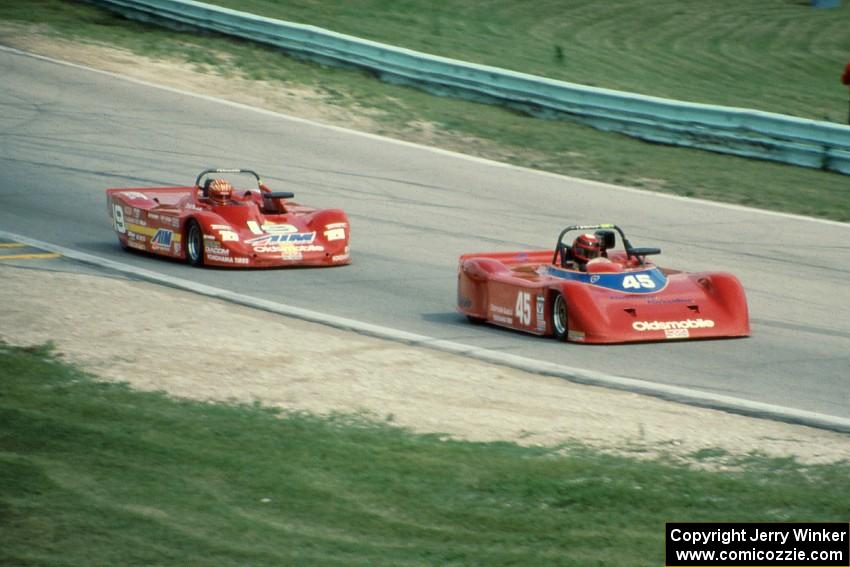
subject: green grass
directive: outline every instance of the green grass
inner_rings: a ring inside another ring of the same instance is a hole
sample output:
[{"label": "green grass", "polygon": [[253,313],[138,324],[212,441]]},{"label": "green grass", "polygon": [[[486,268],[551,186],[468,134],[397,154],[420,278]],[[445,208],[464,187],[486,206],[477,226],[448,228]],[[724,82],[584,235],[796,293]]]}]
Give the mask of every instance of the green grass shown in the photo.
[{"label": "green grass", "polygon": [[434,435],[417,435],[350,415],[326,419],[254,406],[219,405],[171,399],[162,394],[135,392],[122,385],[98,382],[52,357],[46,349],[0,348],[0,564],[29,565],[491,565],[661,565],[665,521],[845,521],[850,513],[846,497],[850,488],[850,464],[803,467],[789,460],[747,459],[738,472],[705,472],[658,462],[643,462],[603,455],[577,447],[558,450],[443,440]]},{"label": "green grass", "polygon": [[[844,119],[847,108],[847,90],[837,81],[850,45],[842,23],[850,13],[850,3],[839,9],[814,9],[799,2],[780,1],[751,3],[731,2],[583,1],[534,3],[534,9],[521,2],[440,2],[426,7],[409,1],[309,2],[238,1],[232,6],[428,51],[585,83],[677,98],[754,107],[820,118]],[[330,104],[367,114],[377,133],[567,175],[683,195],[850,222],[850,186],[848,176],[688,149],[656,145],[566,122],[537,119],[499,107],[430,95],[413,89],[379,82],[368,73],[327,67],[288,58],[271,49],[232,39],[175,32],[131,22],[89,6],[55,0],[8,0],[0,5],[0,19],[12,22],[38,22],[55,35],[126,48],[152,57],[190,62],[200,71],[311,87],[325,94]],[[562,46],[564,62],[552,59],[553,43]],[[426,135],[422,123],[433,126]]]},{"label": "green grass", "polygon": [[351,0],[344,2],[298,2],[290,0],[210,0],[214,4],[275,18],[315,25],[343,33],[435,54],[583,84],[685,100],[751,108],[847,123],[847,90],[838,80],[850,54],[850,36],[847,32],[850,8],[846,1],[840,9],[812,9],[807,0],[604,0],[442,0],[433,3],[420,0]]}]

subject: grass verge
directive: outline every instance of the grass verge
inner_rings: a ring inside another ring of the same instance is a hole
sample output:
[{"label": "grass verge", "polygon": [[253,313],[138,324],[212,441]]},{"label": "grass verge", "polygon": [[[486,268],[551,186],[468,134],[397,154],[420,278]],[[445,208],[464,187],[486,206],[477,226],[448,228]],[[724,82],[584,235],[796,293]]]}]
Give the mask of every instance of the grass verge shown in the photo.
[{"label": "grass verge", "polygon": [[518,0],[497,2],[481,0],[446,0],[425,3],[420,0],[359,0],[333,3],[284,0],[210,0],[212,4],[279,19],[311,24],[351,35],[429,53],[582,84],[682,100],[741,107],[845,123],[847,118],[847,91],[838,80],[850,53],[850,40],[846,31],[850,4],[833,9],[813,9],[808,1],[771,0],[754,3],[735,0],[571,0]]},{"label": "grass verge", "polygon": [[234,565],[661,565],[665,521],[846,521],[850,510],[845,497],[850,489],[850,464],[802,466],[792,461],[749,458],[735,472],[714,472],[603,455],[583,448],[525,448],[507,443],[475,443],[446,440],[436,435],[418,435],[350,415],[325,419],[255,406],[212,404],[171,399],[163,394],[135,392],[122,385],[99,382],[58,360],[45,348],[0,348],[0,563],[20,565],[173,564]]},{"label": "grass verge", "polygon": [[[524,166],[585,178],[683,195],[850,222],[850,182],[842,175],[688,149],[655,145],[565,122],[536,119],[499,107],[433,96],[413,89],[383,83],[360,71],[329,68],[285,57],[275,50],[228,38],[179,33],[131,22],[90,6],[53,0],[10,0],[0,5],[0,18],[9,22],[38,23],[43,33],[126,49],[143,56],[191,63],[200,72],[287,85],[303,85],[322,93],[328,109],[328,121],[333,121],[333,107],[348,109],[368,117],[369,131]],[[316,6],[298,11],[287,4],[256,1],[256,10],[274,10],[273,15],[285,17],[290,9],[301,19],[315,15],[317,24],[333,27],[334,20]],[[823,22],[825,16],[845,13],[786,6],[781,12],[793,11],[806,22],[807,28]],[[697,66],[671,65],[664,64],[664,73],[672,74],[669,84],[688,83]],[[710,64],[731,73],[755,74],[750,68],[733,72],[744,56],[722,58],[716,53]],[[703,86],[707,102],[724,102],[725,82],[709,81]],[[501,24],[491,23],[482,7],[471,42],[490,24],[498,29],[511,19],[496,10]],[[353,14],[373,14],[357,8],[337,17],[344,31],[368,30],[352,23]],[[422,16],[413,17],[416,6],[408,2],[398,4],[418,27]],[[599,45],[587,52],[620,53],[627,49],[605,49],[604,33],[600,35]],[[647,86],[661,81],[653,70],[638,72]],[[460,46],[442,54],[456,57],[475,54]],[[381,3],[375,14],[391,21],[395,16]],[[765,40],[750,47],[770,51],[772,43]],[[613,86],[648,92],[631,83]],[[514,66],[524,71],[541,72],[533,67],[520,67],[521,57]],[[776,30],[767,26],[758,33],[767,37]],[[675,9],[668,1],[652,10]],[[585,43],[590,42],[587,31],[577,28]],[[831,31],[822,41],[833,46]],[[677,51],[689,43],[675,40]],[[726,48],[722,42],[713,52],[724,52]],[[585,11],[600,3],[586,2]],[[687,60],[696,59],[697,45]],[[695,3],[701,6],[715,7],[716,3]],[[746,20],[738,34],[746,35]],[[649,91],[653,94],[673,95],[677,93]],[[375,38],[392,41],[392,34]],[[782,94],[780,98],[795,99],[796,95]],[[523,43],[512,50],[522,54]],[[577,60],[591,61],[587,53]],[[610,14],[631,14],[625,9]],[[811,99],[801,105],[811,109]],[[842,112],[847,108],[843,93]],[[446,40],[447,47],[459,43]],[[733,83],[744,83],[739,76]],[[706,40],[710,45],[721,40]]]}]

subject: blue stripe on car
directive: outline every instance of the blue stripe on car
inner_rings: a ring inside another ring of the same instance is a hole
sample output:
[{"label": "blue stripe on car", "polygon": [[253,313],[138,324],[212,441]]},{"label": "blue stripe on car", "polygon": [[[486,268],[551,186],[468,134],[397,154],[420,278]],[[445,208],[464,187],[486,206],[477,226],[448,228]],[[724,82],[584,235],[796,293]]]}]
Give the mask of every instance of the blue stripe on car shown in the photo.
[{"label": "blue stripe on car", "polygon": [[568,270],[552,266],[546,266],[547,275],[562,279],[579,282],[623,293],[640,294],[650,294],[660,292],[667,284],[667,279],[658,268],[652,267],[641,270],[618,273],[587,273]]}]

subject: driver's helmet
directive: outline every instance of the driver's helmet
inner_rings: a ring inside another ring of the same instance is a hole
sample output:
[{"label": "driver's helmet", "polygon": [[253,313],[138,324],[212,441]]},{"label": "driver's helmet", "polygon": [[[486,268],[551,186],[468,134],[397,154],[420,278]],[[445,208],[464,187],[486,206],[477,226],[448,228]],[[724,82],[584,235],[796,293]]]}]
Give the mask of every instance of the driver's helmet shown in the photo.
[{"label": "driver's helmet", "polygon": [[226,180],[220,179],[213,179],[208,188],[208,193],[209,197],[213,202],[220,203],[227,203],[231,198],[233,191],[233,187]]},{"label": "driver's helmet", "polygon": [[572,256],[578,261],[583,264],[593,259],[600,257],[602,252],[601,241],[596,235],[590,234],[582,234],[575,239],[572,246]]}]

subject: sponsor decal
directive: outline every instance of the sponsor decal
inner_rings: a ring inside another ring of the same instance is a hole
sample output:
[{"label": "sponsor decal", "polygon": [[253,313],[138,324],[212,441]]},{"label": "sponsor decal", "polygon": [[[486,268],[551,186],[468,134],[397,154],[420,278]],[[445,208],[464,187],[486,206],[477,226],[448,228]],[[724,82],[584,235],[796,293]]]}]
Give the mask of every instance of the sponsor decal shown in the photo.
[{"label": "sponsor decal", "polygon": [[545,331],[546,326],[545,315],[544,317],[545,309],[545,297],[542,295],[536,295],[536,316],[537,330],[541,332]]},{"label": "sponsor decal", "polygon": [[689,336],[689,329],[668,329],[664,331],[665,333],[665,337],[669,339],[673,339],[688,338]]},{"label": "sponsor decal", "polygon": [[208,255],[212,255],[229,256],[229,251],[225,248],[217,246],[207,246],[206,251]]},{"label": "sponsor decal", "polygon": [[207,254],[207,259],[211,261],[215,261],[225,263],[233,263],[233,258],[226,256],[219,255],[215,254]]},{"label": "sponsor decal", "polygon": [[491,304],[490,307],[491,312],[511,316],[513,311],[508,307],[504,307],[493,304]]},{"label": "sponsor decal", "polygon": [[204,240],[208,240],[217,241],[217,239],[215,235],[209,234],[204,234],[203,236]]},{"label": "sponsor decal", "polygon": [[249,264],[249,259],[241,257],[236,257],[224,256],[216,254],[207,254],[207,260],[223,263],[236,264]]},{"label": "sponsor decal", "polygon": [[653,297],[654,298],[648,298],[646,301],[647,304],[665,304],[686,303],[693,304],[694,300],[691,298],[674,298],[670,299]]},{"label": "sponsor decal", "polygon": [[714,320],[698,318],[700,319],[689,319],[678,321],[636,321],[632,323],[632,328],[636,331],[640,332],[651,331],[662,331],[683,330],[707,328],[713,328],[715,324]]},{"label": "sponsor decal", "polygon": [[490,304],[489,308],[491,313],[491,319],[496,322],[499,322],[507,324],[513,324],[513,311],[509,308],[496,305]]},{"label": "sponsor decal", "polygon": [[172,244],[173,232],[169,230],[162,229],[158,229],[151,239],[151,248],[156,249],[164,250],[166,251],[170,249]]},{"label": "sponsor decal", "polygon": [[309,232],[305,233],[291,232],[292,233],[274,234],[269,234],[252,238],[245,242],[252,245],[255,249],[260,246],[265,247],[276,244],[283,244],[302,245],[310,244],[315,240],[316,232]]},{"label": "sponsor decal", "polygon": [[258,253],[276,253],[291,254],[309,252],[323,252],[325,247],[317,245],[296,246],[296,245],[284,243],[286,244],[264,246],[266,245],[253,246],[253,250]]},{"label": "sponsor decal", "polygon": [[347,252],[344,254],[336,255],[331,258],[332,262],[339,262],[348,260],[350,256]]},{"label": "sponsor decal", "polygon": [[586,333],[570,329],[568,332],[568,340],[572,341],[579,342],[585,341],[585,334]]},{"label": "sponsor decal", "polygon": [[127,246],[131,248],[142,250],[145,250],[146,248],[144,243],[133,240],[128,239]]}]

